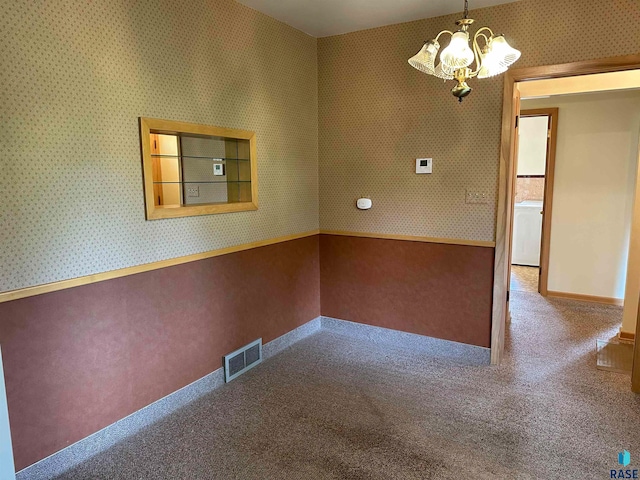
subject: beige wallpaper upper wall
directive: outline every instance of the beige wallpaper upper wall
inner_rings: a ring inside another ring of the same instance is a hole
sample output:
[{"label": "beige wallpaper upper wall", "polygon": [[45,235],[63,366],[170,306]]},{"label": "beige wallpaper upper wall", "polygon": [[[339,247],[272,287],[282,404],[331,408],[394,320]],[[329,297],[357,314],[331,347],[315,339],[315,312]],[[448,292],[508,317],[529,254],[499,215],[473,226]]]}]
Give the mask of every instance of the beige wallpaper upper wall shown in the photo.
[{"label": "beige wallpaper upper wall", "polygon": [[[318,228],[317,93],[317,40],[231,0],[94,0],[58,0],[54,1],[0,0],[0,85],[0,292]],[[138,122],[140,115],[257,131],[257,142],[260,207],[259,211],[145,222]]]},{"label": "beige wallpaper upper wall", "polygon": [[[322,229],[413,235],[490,241],[494,239],[502,100],[503,77],[469,81],[474,92],[460,105],[450,93],[453,84],[422,74],[408,65],[407,60],[419,50],[423,41],[432,38],[442,29],[453,29],[459,14],[318,39],[319,97],[320,225]],[[640,53],[640,2],[633,0],[523,0],[519,2],[470,12],[478,27],[486,25],[505,34],[512,45],[523,52],[516,67],[564,63],[613,56]],[[434,157],[433,175],[415,175],[415,157]],[[465,205],[465,189],[489,194],[489,205]],[[370,196],[374,202],[371,210],[359,211],[354,207],[357,196]]]}]

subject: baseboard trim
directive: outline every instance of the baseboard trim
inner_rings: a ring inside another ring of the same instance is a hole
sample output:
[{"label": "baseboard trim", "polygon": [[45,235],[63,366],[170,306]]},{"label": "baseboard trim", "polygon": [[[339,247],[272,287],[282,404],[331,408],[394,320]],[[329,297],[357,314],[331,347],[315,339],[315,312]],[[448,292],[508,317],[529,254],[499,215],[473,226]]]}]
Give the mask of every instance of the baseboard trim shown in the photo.
[{"label": "baseboard trim", "polygon": [[[224,368],[221,367],[213,372],[135,412],[126,417],[26,468],[16,474],[16,480],[46,480],[60,476],[85,461],[99,453],[105,451],[126,438],[159,421],[183,407],[224,385]],[[301,326],[263,345],[263,359],[267,360],[303,339],[315,333],[321,329],[321,317],[317,317]]]},{"label": "baseboard trim", "polygon": [[624,302],[624,299],[605,297],[587,295],[571,293],[560,292],[554,291],[548,291],[547,296],[551,297],[569,299],[587,302],[603,304],[610,305],[622,306]]},{"label": "baseboard trim", "polygon": [[630,332],[626,332],[620,331],[618,336],[621,341],[625,342],[634,343],[635,341],[635,333]]},{"label": "baseboard trim", "polygon": [[403,348],[420,351],[428,355],[442,359],[449,363],[454,363],[462,365],[481,366],[486,366],[490,364],[490,349],[488,348],[465,344],[453,341],[441,339],[380,327],[324,316],[321,316],[322,329],[348,336],[360,338],[376,343],[391,344]]}]

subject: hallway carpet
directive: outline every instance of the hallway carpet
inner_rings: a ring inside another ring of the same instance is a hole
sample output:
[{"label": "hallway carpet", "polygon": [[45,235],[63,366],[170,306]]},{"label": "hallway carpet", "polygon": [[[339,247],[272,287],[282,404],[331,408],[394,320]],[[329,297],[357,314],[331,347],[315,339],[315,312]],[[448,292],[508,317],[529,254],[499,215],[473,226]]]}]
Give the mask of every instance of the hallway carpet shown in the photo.
[{"label": "hallway carpet", "polygon": [[620,308],[555,299],[551,301],[532,293],[513,292],[513,320],[508,329],[506,361],[499,368],[455,365],[396,345],[380,345],[322,330],[195,403],[66,473],[62,479],[496,479],[610,478],[609,470],[618,468],[617,452],[625,449],[631,452],[631,469],[640,467],[640,398],[629,391],[629,376],[595,370],[595,340],[613,336],[620,321]]},{"label": "hallway carpet", "polygon": [[515,290],[535,293],[538,292],[539,268],[535,267],[512,265],[511,269],[510,290],[515,291]]}]

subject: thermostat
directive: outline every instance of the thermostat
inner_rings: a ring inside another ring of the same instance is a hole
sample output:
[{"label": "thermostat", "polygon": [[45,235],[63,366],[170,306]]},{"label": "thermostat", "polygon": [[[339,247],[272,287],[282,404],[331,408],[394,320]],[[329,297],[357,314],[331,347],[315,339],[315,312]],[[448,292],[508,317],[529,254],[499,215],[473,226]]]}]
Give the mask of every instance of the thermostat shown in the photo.
[{"label": "thermostat", "polygon": [[362,210],[366,210],[371,208],[372,207],[372,203],[371,199],[367,198],[359,198],[357,201],[357,208]]},{"label": "thermostat", "polygon": [[224,165],[220,163],[215,163],[213,166],[213,172],[214,176],[223,176],[224,174]]},{"label": "thermostat", "polygon": [[416,174],[431,174],[432,172],[433,158],[417,158],[416,161]]}]

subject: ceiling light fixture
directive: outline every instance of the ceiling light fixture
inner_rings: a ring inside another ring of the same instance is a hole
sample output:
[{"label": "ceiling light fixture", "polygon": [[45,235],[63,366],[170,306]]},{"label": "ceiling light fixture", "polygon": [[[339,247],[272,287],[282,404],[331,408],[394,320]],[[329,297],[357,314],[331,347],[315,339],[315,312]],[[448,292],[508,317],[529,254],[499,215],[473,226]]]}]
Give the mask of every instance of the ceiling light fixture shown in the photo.
[{"label": "ceiling light fixture", "polygon": [[[468,79],[476,77],[480,79],[492,77],[503,73],[520,58],[521,52],[511,47],[505,39],[504,35],[495,35],[491,29],[487,27],[480,28],[473,37],[473,51],[469,44],[470,40],[468,29],[474,23],[473,19],[468,18],[468,0],[464,1],[464,18],[455,22],[460,28],[456,33],[446,30],[440,32],[435,39],[426,42],[419,52],[408,60],[409,64],[421,72],[446,80],[456,80],[457,84],[452,90],[452,94],[462,102],[463,98],[470,94],[472,90],[467,83]],[[440,64],[435,65],[437,54],[440,48],[438,40],[444,34],[452,35],[448,46],[440,54]],[[484,45],[481,49],[478,40],[483,39]],[[476,66],[475,71],[470,68],[474,61]]]}]

